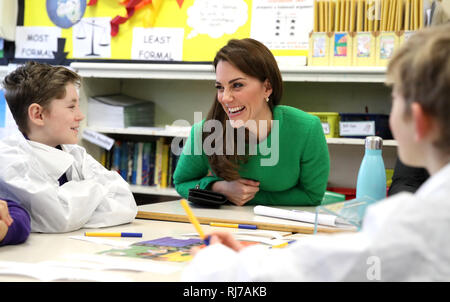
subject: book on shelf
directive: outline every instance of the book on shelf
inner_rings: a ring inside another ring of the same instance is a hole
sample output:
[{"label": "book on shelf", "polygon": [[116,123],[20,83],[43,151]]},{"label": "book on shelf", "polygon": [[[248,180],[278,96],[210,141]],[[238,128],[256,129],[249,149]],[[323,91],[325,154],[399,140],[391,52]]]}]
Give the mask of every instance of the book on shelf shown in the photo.
[{"label": "book on shelf", "polygon": [[154,103],[150,101],[144,100],[121,94],[110,95],[90,97],[88,100],[88,126],[95,127],[110,127],[114,128],[137,127],[150,127],[154,126]]},{"label": "book on shelf", "polygon": [[161,137],[155,141],[145,142],[136,142],[116,140],[112,149],[108,151],[104,150],[101,156],[103,165],[108,169],[118,172],[124,180],[133,185],[150,186],[155,186],[161,188],[168,188],[173,187],[173,176],[179,156],[172,153],[170,146],[170,141],[166,138]]}]

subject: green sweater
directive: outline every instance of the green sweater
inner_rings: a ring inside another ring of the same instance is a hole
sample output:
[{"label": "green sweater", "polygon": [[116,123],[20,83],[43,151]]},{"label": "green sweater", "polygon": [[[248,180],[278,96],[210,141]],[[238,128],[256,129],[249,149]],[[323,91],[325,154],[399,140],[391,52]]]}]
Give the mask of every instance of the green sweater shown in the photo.
[{"label": "green sweater", "polygon": [[[293,107],[279,105],[274,108],[273,119],[279,121],[279,150],[278,162],[273,165],[261,165],[261,160],[276,159],[273,154],[261,153],[260,147],[263,143],[270,148],[272,141],[276,142],[276,138],[271,137],[275,131],[273,127],[265,142],[260,142],[257,149],[257,154],[250,156],[248,162],[240,166],[239,173],[241,177],[260,181],[259,191],[247,204],[258,205],[319,205],[322,199],[326,189],[330,166],[328,148],[320,120],[316,117]],[[174,175],[174,182],[176,190],[182,197],[187,198],[189,189],[194,188],[198,185],[200,189],[210,189],[212,184],[216,181],[223,180],[212,173],[207,157],[201,149],[201,133],[204,121],[192,126],[190,137],[187,140],[177,165]]]}]

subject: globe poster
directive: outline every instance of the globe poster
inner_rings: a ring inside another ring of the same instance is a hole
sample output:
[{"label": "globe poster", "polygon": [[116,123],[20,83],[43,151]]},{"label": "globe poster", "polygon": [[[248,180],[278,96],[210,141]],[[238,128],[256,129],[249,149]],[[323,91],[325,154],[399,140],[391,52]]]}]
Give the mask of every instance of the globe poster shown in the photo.
[{"label": "globe poster", "polygon": [[46,0],[46,7],[47,13],[50,19],[56,26],[67,29],[71,27],[80,21],[83,16],[86,9],[86,0]]}]

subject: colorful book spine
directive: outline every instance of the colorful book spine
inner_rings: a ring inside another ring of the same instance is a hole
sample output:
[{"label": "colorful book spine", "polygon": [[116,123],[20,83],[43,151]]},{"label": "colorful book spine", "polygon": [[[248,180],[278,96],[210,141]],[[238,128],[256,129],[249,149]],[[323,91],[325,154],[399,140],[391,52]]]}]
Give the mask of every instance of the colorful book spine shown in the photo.
[{"label": "colorful book spine", "polygon": [[116,141],[113,148],[101,157],[106,157],[106,166],[110,161],[111,170],[117,171],[127,182],[134,185],[151,186],[156,185],[162,188],[173,187],[173,176],[179,157],[171,153],[170,145],[165,138],[159,138],[158,140],[150,142],[136,142]]},{"label": "colorful book spine", "polygon": [[158,186],[162,185],[161,184],[162,172],[162,157],[164,140],[163,138],[159,138],[156,143],[155,158],[155,165],[154,180],[154,184]]},{"label": "colorful book spine", "polygon": [[162,151],[161,170],[161,182],[160,187],[163,188],[167,188],[168,184],[168,178],[167,180],[168,174],[168,168],[170,147],[168,144],[164,143],[163,143],[162,147]]},{"label": "colorful book spine", "polygon": [[132,174],[133,168],[134,150],[134,142],[128,142],[127,144],[128,148],[127,169],[127,177],[126,179],[128,183],[132,183]]},{"label": "colorful book spine", "polygon": [[143,146],[142,166],[142,185],[149,185],[149,180],[150,162],[150,157],[151,145],[149,142],[145,142]]},{"label": "colorful book spine", "polygon": [[136,172],[136,185],[142,185],[142,173],[143,155],[143,147],[144,143],[142,142],[140,142],[136,144],[137,152]]},{"label": "colorful book spine", "polygon": [[121,141],[115,141],[115,143],[112,150],[113,153],[112,158],[112,165],[111,170],[120,173],[121,157]]},{"label": "colorful book spine", "polygon": [[132,169],[131,178],[131,184],[136,185],[137,183],[137,168],[139,159],[138,158],[139,154],[138,143],[135,143],[133,149]]},{"label": "colorful book spine", "polygon": [[127,181],[128,171],[128,145],[125,141],[121,146],[120,161],[120,174],[125,181]]}]

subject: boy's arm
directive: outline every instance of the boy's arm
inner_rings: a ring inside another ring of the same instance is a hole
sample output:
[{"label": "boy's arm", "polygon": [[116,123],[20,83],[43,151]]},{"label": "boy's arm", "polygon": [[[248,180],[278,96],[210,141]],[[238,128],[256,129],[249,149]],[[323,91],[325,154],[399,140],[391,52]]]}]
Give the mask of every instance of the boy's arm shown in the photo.
[{"label": "boy's arm", "polygon": [[137,213],[137,206],[129,185],[117,172],[108,170],[88,154],[86,154],[83,169],[86,177],[84,181],[94,183],[101,186],[105,194],[84,226],[93,228],[123,224],[131,222],[135,217]]},{"label": "boy's arm", "polygon": [[[127,184],[114,172],[108,171],[88,155],[82,159],[78,158],[79,168],[72,173],[81,174],[74,178],[79,180],[71,180],[59,187],[58,176],[50,176],[38,161],[31,160],[27,161],[14,161],[0,171],[0,177],[4,189],[10,199],[15,198],[29,213],[31,217],[31,228],[33,232],[56,233],[74,231],[90,223],[92,227],[99,227],[115,225],[129,222],[134,219],[137,212],[137,206]],[[92,169],[93,162],[98,165],[98,169]]]}]

